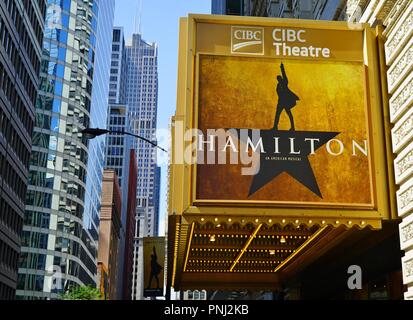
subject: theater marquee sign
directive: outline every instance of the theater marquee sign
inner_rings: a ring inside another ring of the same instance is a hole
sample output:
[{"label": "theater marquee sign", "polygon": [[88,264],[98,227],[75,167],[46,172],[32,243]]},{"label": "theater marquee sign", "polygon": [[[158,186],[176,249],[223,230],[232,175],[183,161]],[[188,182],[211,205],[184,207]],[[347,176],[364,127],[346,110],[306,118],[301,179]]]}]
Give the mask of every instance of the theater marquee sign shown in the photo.
[{"label": "theater marquee sign", "polygon": [[215,16],[190,16],[185,22],[186,40],[181,42],[177,113],[174,119],[173,136],[174,144],[172,174],[179,182],[172,182],[172,189],[183,188],[183,196],[170,201],[171,210],[178,210],[185,214],[216,214],[222,212],[228,215],[247,214],[271,216],[347,217],[365,219],[369,222],[389,217],[392,207],[389,192],[391,176],[386,158],[389,154],[380,86],[375,35],[373,30],[363,25],[348,25],[344,23],[301,21],[297,27],[297,20],[241,18],[219,18]]}]

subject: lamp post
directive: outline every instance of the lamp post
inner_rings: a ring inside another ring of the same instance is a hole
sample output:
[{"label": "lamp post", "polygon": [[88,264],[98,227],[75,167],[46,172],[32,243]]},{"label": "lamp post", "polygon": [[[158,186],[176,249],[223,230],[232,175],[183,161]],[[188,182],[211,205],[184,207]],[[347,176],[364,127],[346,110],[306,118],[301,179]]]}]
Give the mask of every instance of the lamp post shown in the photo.
[{"label": "lamp post", "polygon": [[98,128],[87,128],[81,131],[81,133],[88,139],[92,139],[98,136],[109,133],[120,134],[128,135],[145,141],[155,147],[165,152],[167,152],[168,151],[159,146],[155,143],[141,136],[124,131],[111,130]]}]

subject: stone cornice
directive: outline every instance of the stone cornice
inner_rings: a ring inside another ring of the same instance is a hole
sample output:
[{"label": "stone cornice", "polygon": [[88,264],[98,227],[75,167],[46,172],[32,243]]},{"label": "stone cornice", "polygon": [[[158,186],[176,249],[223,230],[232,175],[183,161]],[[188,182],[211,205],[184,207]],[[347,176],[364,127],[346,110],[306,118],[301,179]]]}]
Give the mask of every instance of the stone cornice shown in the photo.
[{"label": "stone cornice", "polygon": [[398,52],[400,52],[404,46],[404,45],[409,39],[413,31],[413,2],[411,2],[407,9],[403,14],[403,15],[395,27],[388,36],[388,40],[386,41],[385,46],[386,60],[388,65],[392,63]]},{"label": "stone cornice", "polygon": [[388,0],[384,2],[384,3],[377,14],[376,19],[381,21],[384,23],[385,19],[386,21],[388,17],[391,12],[394,8],[397,1],[398,0]]},{"label": "stone cornice", "polygon": [[368,1],[369,0],[348,0],[347,3],[347,7],[346,12],[347,16],[347,20],[353,22],[358,22],[362,15],[362,9]]},{"label": "stone cornice", "polygon": [[387,16],[383,21],[383,24],[387,27],[384,31],[384,35],[386,35],[390,32],[400,16],[404,11],[404,10],[407,5],[411,0],[396,0],[398,1],[391,1],[395,3],[391,9]]}]

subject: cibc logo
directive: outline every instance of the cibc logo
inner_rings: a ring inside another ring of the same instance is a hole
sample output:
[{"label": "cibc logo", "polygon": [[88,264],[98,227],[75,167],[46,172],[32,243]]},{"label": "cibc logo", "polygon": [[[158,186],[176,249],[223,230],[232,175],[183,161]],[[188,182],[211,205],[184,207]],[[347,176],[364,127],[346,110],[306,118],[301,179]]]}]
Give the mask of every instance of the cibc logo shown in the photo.
[{"label": "cibc logo", "polygon": [[264,29],[259,27],[232,26],[231,29],[231,53],[243,54],[264,55]]}]

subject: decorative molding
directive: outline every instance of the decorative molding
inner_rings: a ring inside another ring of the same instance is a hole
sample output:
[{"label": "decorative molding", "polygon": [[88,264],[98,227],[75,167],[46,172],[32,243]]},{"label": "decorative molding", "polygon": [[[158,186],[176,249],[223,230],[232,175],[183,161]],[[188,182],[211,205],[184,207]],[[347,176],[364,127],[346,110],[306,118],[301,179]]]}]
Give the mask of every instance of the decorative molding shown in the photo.
[{"label": "decorative molding", "polygon": [[413,287],[409,287],[407,292],[404,293],[404,299],[407,300],[413,300]]},{"label": "decorative molding", "polygon": [[362,16],[360,19],[360,22],[363,23],[370,23],[371,18],[372,19],[375,19],[374,16],[373,16],[376,10],[378,5],[378,1],[381,1],[379,0],[370,0],[368,4],[366,6]]},{"label": "decorative molding", "polygon": [[401,192],[398,198],[399,199],[400,207],[402,210],[409,206],[413,201],[413,187],[411,187],[402,193]]},{"label": "decorative molding", "polygon": [[390,109],[390,122],[395,123],[400,116],[413,102],[413,71],[408,76],[393,94],[389,101]]},{"label": "decorative molding", "polygon": [[408,112],[404,115],[403,115],[401,119],[397,121],[392,131],[392,144],[394,153],[399,153],[405,144],[406,145],[409,141],[413,140],[413,108],[410,108]]},{"label": "decorative molding", "polygon": [[405,284],[409,284],[413,283],[413,251],[408,251],[404,257],[402,259],[403,282]]},{"label": "decorative molding", "polygon": [[[388,77],[388,89],[389,93],[393,93],[396,87],[405,76],[411,71],[413,64],[413,38],[411,38],[409,42],[389,69],[387,73]],[[412,17],[412,23],[413,21],[413,15]]]},{"label": "decorative molding", "polygon": [[404,268],[406,276],[407,277],[411,277],[413,274],[413,259],[411,259],[404,262]]},{"label": "decorative molding", "polygon": [[401,250],[406,250],[413,247],[413,214],[409,215],[403,219],[403,220],[399,225],[400,245]]},{"label": "decorative molding", "polygon": [[347,20],[353,22],[358,22],[360,19],[362,15],[363,8],[369,0],[348,0],[347,2],[347,6],[346,10]]},{"label": "decorative molding", "polygon": [[398,0],[386,0],[379,10],[377,14],[376,19],[382,21],[382,22],[386,20],[391,12],[394,8],[397,1]]},{"label": "decorative molding", "polygon": [[392,2],[389,6],[393,5],[389,13],[385,19],[384,18],[383,23],[386,27],[384,31],[384,35],[387,35],[392,29],[399,17],[404,11],[404,9],[411,0],[399,0],[395,1],[390,1]]},{"label": "decorative molding", "polygon": [[351,17],[354,13],[359,5],[360,0],[349,0],[347,1],[347,5],[346,12],[348,17]]},{"label": "decorative molding", "polygon": [[388,36],[388,40],[386,41],[385,46],[386,60],[388,64],[392,62],[396,54],[402,47],[413,31],[413,3],[412,1],[406,11],[401,18],[397,26],[395,26],[393,33]]},{"label": "decorative molding", "polygon": [[[400,184],[413,173],[413,143],[410,143],[397,157],[394,162],[395,174],[395,179],[396,184]],[[413,129],[413,126],[409,127]]]},{"label": "decorative molding", "polygon": [[402,185],[397,193],[397,197],[398,213],[399,216],[404,216],[406,215],[413,210],[413,179],[411,180],[410,180],[406,183]]},{"label": "decorative molding", "polygon": [[401,242],[405,243],[413,239],[413,223],[411,223],[401,228],[400,231]]}]

